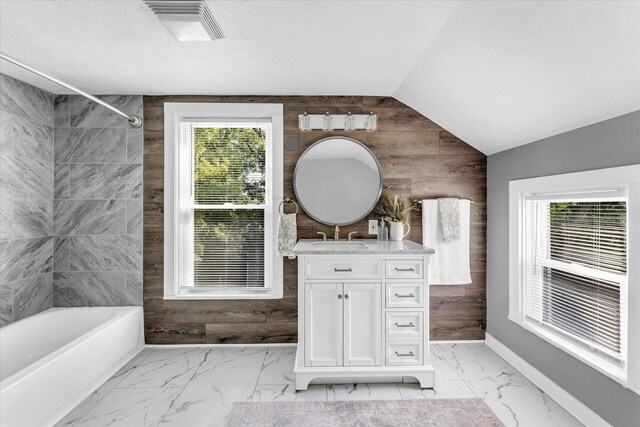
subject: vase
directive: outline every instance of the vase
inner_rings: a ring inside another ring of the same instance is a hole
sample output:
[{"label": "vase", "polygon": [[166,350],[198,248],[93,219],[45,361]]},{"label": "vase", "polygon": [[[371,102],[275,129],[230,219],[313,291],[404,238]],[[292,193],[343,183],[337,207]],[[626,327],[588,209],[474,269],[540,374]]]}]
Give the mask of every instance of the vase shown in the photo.
[{"label": "vase", "polygon": [[[409,224],[402,224],[401,222],[391,222],[389,227],[390,231],[390,240],[395,241],[402,241],[404,237],[408,235],[410,228]],[[404,226],[406,225],[407,229],[406,234],[404,231]]]}]

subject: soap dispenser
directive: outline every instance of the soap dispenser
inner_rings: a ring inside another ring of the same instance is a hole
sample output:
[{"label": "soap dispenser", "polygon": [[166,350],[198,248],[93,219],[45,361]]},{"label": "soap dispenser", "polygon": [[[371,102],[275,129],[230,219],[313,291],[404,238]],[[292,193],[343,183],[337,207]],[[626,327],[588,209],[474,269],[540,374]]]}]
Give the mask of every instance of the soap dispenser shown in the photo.
[{"label": "soap dispenser", "polygon": [[382,241],[387,241],[388,239],[388,230],[386,225],[384,219],[380,219],[378,226],[378,229],[377,240]]}]

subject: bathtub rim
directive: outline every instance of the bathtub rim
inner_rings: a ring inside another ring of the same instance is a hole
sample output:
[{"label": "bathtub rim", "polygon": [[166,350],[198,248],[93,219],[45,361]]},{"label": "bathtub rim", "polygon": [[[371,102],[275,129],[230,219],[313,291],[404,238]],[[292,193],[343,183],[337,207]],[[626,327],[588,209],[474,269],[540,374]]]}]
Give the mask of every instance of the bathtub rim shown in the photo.
[{"label": "bathtub rim", "polygon": [[[114,310],[114,314],[106,321],[80,335],[69,342],[31,364],[9,376],[0,382],[0,393],[7,391],[14,385],[23,378],[36,372],[44,368],[50,363],[56,359],[68,353],[85,342],[90,335],[104,331],[115,326],[118,321],[128,315],[133,315],[137,312],[142,323],[142,307],[138,306],[116,306],[112,307],[56,307],[45,310],[35,315],[21,320],[27,320],[42,317],[48,313],[60,311],[77,310],[87,311],[93,309]],[[131,358],[141,351],[144,347],[144,337],[139,335],[135,353]],[[19,324],[20,320],[6,326],[8,327]],[[141,334],[142,325],[138,333]]]}]

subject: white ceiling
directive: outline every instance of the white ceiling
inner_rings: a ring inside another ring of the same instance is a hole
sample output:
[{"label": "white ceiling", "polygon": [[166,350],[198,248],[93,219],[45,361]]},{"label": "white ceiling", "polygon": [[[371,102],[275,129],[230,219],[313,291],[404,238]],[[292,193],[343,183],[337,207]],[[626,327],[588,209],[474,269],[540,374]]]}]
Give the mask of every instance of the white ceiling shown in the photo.
[{"label": "white ceiling", "polygon": [[[377,95],[395,96],[482,151],[489,154],[632,111],[640,109],[640,1],[633,2],[373,1],[207,1],[227,38],[213,42],[178,43],[140,0],[112,1],[0,0],[0,50],[38,69],[51,74],[92,93],[165,94]],[[64,90],[2,61],[0,71],[59,94]]]}]

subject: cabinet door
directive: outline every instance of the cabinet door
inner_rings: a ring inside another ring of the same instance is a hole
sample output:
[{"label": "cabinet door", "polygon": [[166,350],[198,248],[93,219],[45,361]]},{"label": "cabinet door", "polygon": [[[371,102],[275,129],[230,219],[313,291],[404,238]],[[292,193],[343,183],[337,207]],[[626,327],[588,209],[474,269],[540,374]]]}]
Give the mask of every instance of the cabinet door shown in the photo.
[{"label": "cabinet door", "polygon": [[344,366],[377,366],[382,364],[382,285],[378,283],[352,283],[344,285]]},{"label": "cabinet door", "polygon": [[343,284],[329,284],[305,283],[305,292],[304,316],[305,322],[305,366],[343,366]]}]

